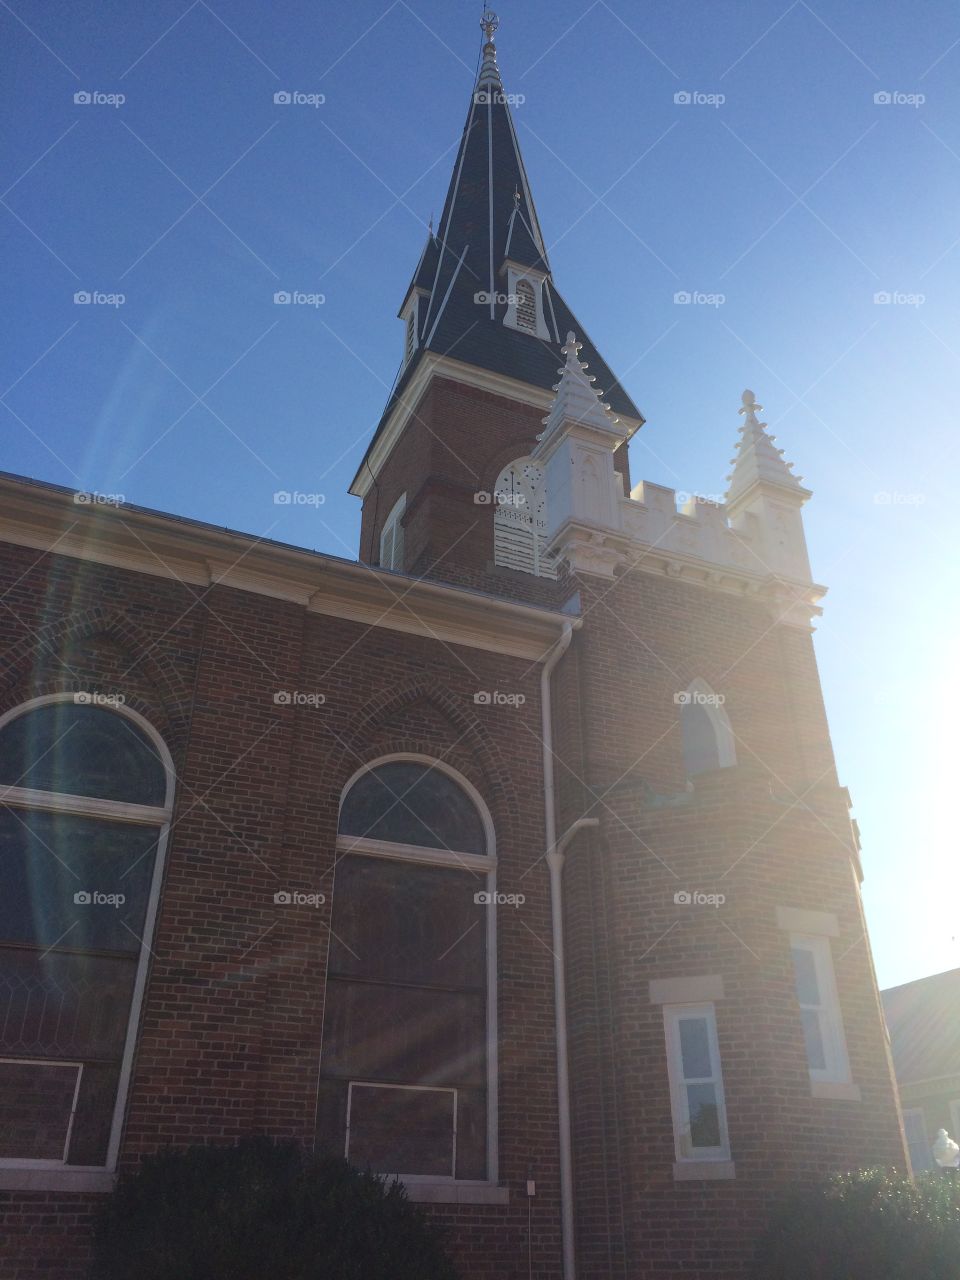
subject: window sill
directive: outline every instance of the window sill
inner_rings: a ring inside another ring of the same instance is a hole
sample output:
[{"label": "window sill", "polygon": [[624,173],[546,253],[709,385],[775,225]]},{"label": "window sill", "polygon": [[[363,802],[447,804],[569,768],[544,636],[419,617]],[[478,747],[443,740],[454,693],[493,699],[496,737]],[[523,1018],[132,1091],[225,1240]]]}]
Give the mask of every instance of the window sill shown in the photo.
[{"label": "window sill", "polygon": [[675,1163],[673,1167],[673,1176],[675,1181],[698,1180],[727,1180],[736,1178],[735,1162],[731,1160],[689,1160]]},{"label": "window sill", "polygon": [[492,1184],[445,1182],[408,1182],[404,1184],[408,1197],[412,1202],[432,1204],[456,1204],[506,1206],[509,1202],[509,1188]]},{"label": "window sill", "polygon": [[845,1083],[818,1081],[811,1081],[811,1096],[818,1099],[852,1101],[857,1102],[862,1101],[860,1087],[854,1083]]},{"label": "window sill", "polygon": [[0,1190],[57,1191],[108,1193],[114,1189],[115,1174],[105,1169],[0,1167]]}]

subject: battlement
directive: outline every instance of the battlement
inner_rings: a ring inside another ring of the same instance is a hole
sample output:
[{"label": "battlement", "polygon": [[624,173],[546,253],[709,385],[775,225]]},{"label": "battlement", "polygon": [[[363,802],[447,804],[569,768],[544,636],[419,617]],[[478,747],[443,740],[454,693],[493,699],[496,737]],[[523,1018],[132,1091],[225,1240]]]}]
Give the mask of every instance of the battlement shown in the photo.
[{"label": "battlement", "polygon": [[655,547],[658,552],[703,561],[718,568],[765,577],[767,573],[759,546],[756,518],[749,514],[739,517],[735,524],[729,520],[725,504],[697,494],[680,492],[648,481],[642,481],[634,487],[629,498],[621,497],[618,505],[622,533],[633,541]]}]

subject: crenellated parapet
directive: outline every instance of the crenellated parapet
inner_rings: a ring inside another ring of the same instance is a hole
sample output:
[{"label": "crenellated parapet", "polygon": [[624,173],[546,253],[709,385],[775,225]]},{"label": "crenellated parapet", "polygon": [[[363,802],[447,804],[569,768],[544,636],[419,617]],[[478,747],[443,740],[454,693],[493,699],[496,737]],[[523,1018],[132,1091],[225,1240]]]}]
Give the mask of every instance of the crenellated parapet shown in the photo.
[{"label": "crenellated parapet", "polygon": [[613,465],[613,453],[629,436],[592,386],[593,380],[578,357],[580,346],[571,333],[563,349],[566,359],[554,404],[533,457],[544,467],[549,498],[547,537],[550,552],[569,563],[571,571],[613,578],[630,569],[663,574],[715,590],[766,599],[778,621],[807,628],[826,589],[812,582],[800,509],[811,493],[802,487],[756,415],[760,408],[750,390],[743,393],[741,414],[744,418],[726,503],[688,494],[679,506],[676,491],[645,480],[626,498]]}]

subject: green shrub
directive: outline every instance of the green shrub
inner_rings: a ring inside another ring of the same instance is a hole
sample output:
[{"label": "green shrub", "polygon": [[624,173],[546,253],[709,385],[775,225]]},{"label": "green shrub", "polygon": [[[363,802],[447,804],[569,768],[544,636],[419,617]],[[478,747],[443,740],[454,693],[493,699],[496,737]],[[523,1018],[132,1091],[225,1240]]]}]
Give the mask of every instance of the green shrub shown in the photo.
[{"label": "green shrub", "polygon": [[275,1144],[266,1139],[248,1139],[233,1147],[199,1146],[146,1158],[136,1171],[122,1176],[97,1221],[92,1280],[457,1280],[457,1274],[442,1250],[438,1235],[400,1185],[350,1167],[344,1160],[309,1156],[293,1144]]},{"label": "green shrub", "polygon": [[879,1169],[836,1175],[816,1188],[795,1191],[781,1206],[759,1248],[755,1272],[756,1280],[958,1280],[960,1276],[960,1178],[938,1174],[925,1175],[915,1183]]}]

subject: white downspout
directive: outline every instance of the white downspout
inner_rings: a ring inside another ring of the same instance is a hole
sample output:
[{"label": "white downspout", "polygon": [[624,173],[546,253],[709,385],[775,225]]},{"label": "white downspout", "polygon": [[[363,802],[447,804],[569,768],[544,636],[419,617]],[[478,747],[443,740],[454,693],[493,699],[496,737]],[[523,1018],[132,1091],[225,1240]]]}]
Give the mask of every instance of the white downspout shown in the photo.
[{"label": "white downspout", "polygon": [[541,699],[546,848],[546,858],[550,875],[555,1004],[562,1240],[564,1280],[575,1280],[574,1204],[565,979],[562,876],[566,846],[577,831],[587,826],[598,826],[597,818],[579,818],[557,842],[556,823],[550,678],[555,667],[571,643],[573,626],[567,622],[553,652],[543,666],[541,673]]}]

